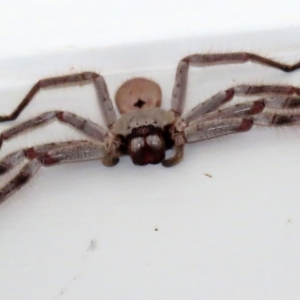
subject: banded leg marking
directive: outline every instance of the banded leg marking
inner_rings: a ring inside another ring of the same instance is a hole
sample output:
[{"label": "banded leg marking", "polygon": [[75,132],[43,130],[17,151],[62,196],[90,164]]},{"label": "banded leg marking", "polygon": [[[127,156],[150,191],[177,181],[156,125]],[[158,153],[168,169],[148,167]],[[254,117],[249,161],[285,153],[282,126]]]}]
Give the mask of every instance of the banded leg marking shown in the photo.
[{"label": "banded leg marking", "polygon": [[[104,143],[99,142],[87,141],[83,141],[70,145],[64,146],[60,148],[56,149],[55,148],[45,153],[38,157],[34,158],[22,167],[18,174],[1,188],[0,189],[0,205],[7,198],[23,186],[34,176],[41,166],[50,166],[63,163],[102,159],[105,154],[104,147]],[[44,145],[44,149],[48,147],[51,149],[52,146],[50,144]]]}]

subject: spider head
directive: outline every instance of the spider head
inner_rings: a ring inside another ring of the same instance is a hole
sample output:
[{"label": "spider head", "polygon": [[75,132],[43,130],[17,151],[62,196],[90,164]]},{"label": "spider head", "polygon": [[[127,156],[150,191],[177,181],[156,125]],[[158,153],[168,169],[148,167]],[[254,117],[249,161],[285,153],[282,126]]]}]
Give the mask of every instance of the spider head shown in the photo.
[{"label": "spider head", "polygon": [[120,137],[125,147],[124,153],[130,155],[131,158],[134,164],[138,165],[155,164],[162,162],[165,157],[165,151],[171,148],[173,144],[171,139],[169,130],[175,120],[173,112],[162,110],[164,109],[154,107],[152,108],[144,109],[127,113],[120,117],[113,126],[112,133]]},{"label": "spider head", "polygon": [[124,114],[129,112],[136,111],[147,108],[156,107],[160,107],[161,103],[162,95],[161,89],[159,85],[153,81],[148,79],[142,78],[134,78],[125,82],[117,91],[115,97],[115,101],[118,109],[121,114]]}]

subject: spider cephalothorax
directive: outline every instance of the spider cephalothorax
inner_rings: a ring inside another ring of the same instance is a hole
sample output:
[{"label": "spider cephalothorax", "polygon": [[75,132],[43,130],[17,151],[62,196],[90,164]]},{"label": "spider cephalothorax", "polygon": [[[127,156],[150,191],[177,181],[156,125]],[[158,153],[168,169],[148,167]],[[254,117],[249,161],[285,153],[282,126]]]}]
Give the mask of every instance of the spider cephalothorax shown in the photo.
[{"label": "spider cephalothorax", "polygon": [[[155,164],[162,162],[165,158],[165,151],[173,146],[170,129],[175,120],[175,116],[173,112],[164,110],[158,107],[150,107],[152,102],[155,105],[160,105],[160,102],[155,102],[149,94],[147,99],[141,100],[140,94],[136,96],[136,102],[143,101],[148,108],[143,108],[137,109],[133,103],[134,110],[124,111],[124,114],[116,121],[111,130],[113,134],[120,138],[124,147],[124,154],[129,154],[134,164],[138,165]],[[149,80],[143,79],[147,88],[153,84],[155,88],[156,83]],[[139,77],[137,80],[141,80]]]},{"label": "spider cephalothorax", "polygon": [[[16,176],[0,188],[0,203],[25,184],[38,170],[42,166],[46,166],[77,161],[100,160],[107,166],[112,166],[117,164],[121,155],[129,155],[135,165],[157,164],[161,162],[163,166],[170,167],[180,162],[183,157],[184,144],[190,143],[234,133],[248,131],[253,124],[273,126],[300,124],[300,88],[287,85],[241,85],[232,87],[218,93],[195,107],[182,117],[185,99],[189,66],[205,66],[229,63],[243,63],[249,61],[275,68],[289,73],[300,68],[300,62],[293,65],[283,64],[255,54],[243,52],[235,53],[206,54],[196,54],[188,56],[179,61],[175,77],[170,110],[160,108],[162,98],[160,86],[153,81],[143,78],[134,78],[125,82],[118,90],[116,94],[116,105],[121,115],[118,119],[114,108],[104,79],[100,74],[89,72],[52,78],[42,79],[36,83],[14,111],[9,116],[0,116],[0,122],[15,120],[23,110],[30,102],[39,89],[64,84],[72,84],[90,81],[94,83],[105,123],[106,128],[72,113],[63,111],[52,111],[44,113],[36,117],[2,132],[0,136],[0,144],[18,134],[56,119],[73,127],[86,136],[85,140],[74,140],[66,142],[46,144],[16,151],[4,157],[0,162],[0,175],[5,174],[25,160],[29,160],[21,169]],[[235,95],[242,96],[261,96],[256,100],[234,105],[223,108],[224,103],[229,102]],[[173,149],[174,155],[165,159],[165,154],[168,149]]]}]

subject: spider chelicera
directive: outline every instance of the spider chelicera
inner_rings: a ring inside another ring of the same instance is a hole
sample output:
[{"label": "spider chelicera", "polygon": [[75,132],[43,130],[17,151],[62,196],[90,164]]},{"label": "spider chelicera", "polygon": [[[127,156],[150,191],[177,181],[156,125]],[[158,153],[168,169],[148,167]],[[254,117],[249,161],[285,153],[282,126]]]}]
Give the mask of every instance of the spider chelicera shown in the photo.
[{"label": "spider chelicera", "polygon": [[[195,107],[182,117],[185,99],[189,65],[198,67],[230,63],[235,64],[244,63],[250,61],[288,72],[300,69],[300,62],[293,65],[284,64],[255,54],[244,52],[235,53],[206,54],[194,54],[181,59],[177,68],[173,90],[170,110],[161,109],[161,88],[154,82],[144,78],[135,78],[127,81],[119,88],[116,94],[116,104],[121,115],[118,119],[104,79],[100,74],[89,72],[39,80],[33,87],[13,112],[7,116],[0,116],[0,122],[15,120],[23,110],[31,101],[36,93],[43,88],[92,81],[96,89],[106,128],[72,113],[64,111],[53,111],[47,112],[2,132],[0,136],[0,147],[3,142],[23,132],[44,124],[56,119],[73,127],[86,136],[86,140],[76,140],[65,142],[44,144],[16,151],[4,157],[0,162],[0,175],[7,173],[25,160],[29,160],[21,169],[16,176],[0,188],[0,203],[29,181],[41,166],[47,166],[78,161],[99,160],[106,166],[113,166],[117,164],[121,155],[129,155],[135,165],[142,165],[162,163],[165,167],[174,166],[182,160],[185,144],[213,138],[233,133],[249,131],[253,125],[262,125],[275,126],[300,124],[300,88],[288,85],[239,85],[220,92]],[[222,105],[231,100],[235,95],[242,96],[262,96],[258,99],[234,105],[221,109]],[[170,149],[174,149],[174,156],[165,159],[165,152]]]}]

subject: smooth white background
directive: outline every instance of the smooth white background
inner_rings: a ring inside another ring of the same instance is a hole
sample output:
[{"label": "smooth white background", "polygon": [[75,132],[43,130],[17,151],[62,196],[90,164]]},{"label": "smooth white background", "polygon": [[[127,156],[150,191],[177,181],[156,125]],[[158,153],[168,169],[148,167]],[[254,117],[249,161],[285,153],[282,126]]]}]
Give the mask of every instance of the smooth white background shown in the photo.
[{"label": "smooth white background", "polygon": [[[300,167],[300,129],[294,128],[256,128],[247,133],[187,146],[184,162],[174,168],[166,169],[160,166],[134,167],[128,157],[123,159],[115,168],[106,168],[99,162],[65,165],[41,170],[29,184],[0,206],[0,299],[231,299],[299,299],[300,261],[299,255],[300,237],[300,192],[299,187]],[[28,1],[0,1],[0,114],[9,113],[38,79],[89,70],[101,72],[106,78],[112,97],[117,87],[125,80],[134,76],[145,76],[154,79],[161,84],[164,96],[163,107],[168,108],[176,65],[183,56],[196,52],[252,51],[272,58],[291,63],[300,60],[300,37],[299,4],[295,1],[105,1]],[[191,70],[186,110],[221,90],[242,83],[275,83],[299,85],[300,73],[286,74],[248,63],[242,66],[225,66]],[[93,88],[89,85],[42,91],[16,123],[50,109],[68,110],[102,123]],[[60,141],[82,137],[71,129],[55,123],[5,143],[1,150],[3,155],[13,150],[45,142]],[[12,125],[3,123],[1,130]]]}]

